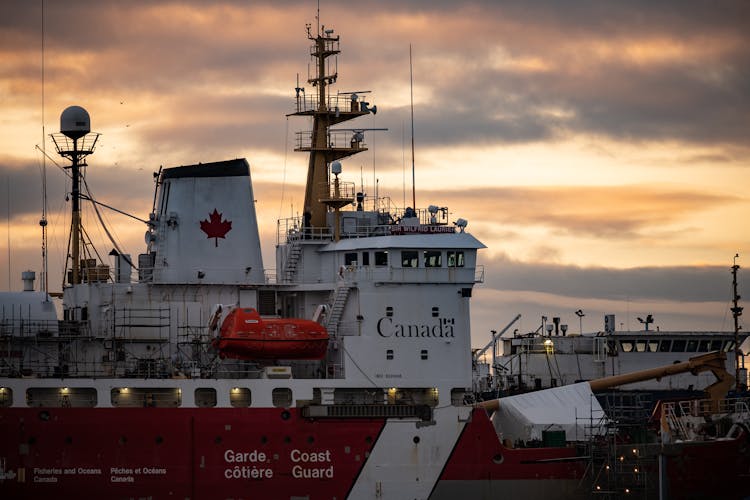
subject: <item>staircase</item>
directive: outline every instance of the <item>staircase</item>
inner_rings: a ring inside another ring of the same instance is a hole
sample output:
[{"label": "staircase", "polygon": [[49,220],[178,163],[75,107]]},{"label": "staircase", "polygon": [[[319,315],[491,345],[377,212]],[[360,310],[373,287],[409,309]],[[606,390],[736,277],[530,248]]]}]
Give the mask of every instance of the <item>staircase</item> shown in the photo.
[{"label": "staircase", "polygon": [[668,402],[662,404],[662,411],[665,412],[665,418],[673,436],[682,439],[689,439],[692,437],[689,432],[684,420],[677,415],[675,404],[676,403]]},{"label": "staircase", "polygon": [[332,337],[337,337],[339,325],[347,301],[351,290],[351,286],[344,284],[340,284],[333,293],[329,314],[328,314],[324,325],[331,336]]},{"label": "staircase", "polygon": [[289,243],[289,252],[287,256],[286,263],[283,276],[284,282],[291,282],[293,279],[297,269],[300,259],[302,253],[302,249],[300,243],[296,241]]}]

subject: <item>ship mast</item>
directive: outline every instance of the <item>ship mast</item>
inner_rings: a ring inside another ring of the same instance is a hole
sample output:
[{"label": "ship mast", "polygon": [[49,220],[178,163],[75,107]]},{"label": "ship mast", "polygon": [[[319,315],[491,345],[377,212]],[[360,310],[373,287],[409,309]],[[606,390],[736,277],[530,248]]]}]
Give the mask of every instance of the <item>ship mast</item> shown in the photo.
[{"label": "ship mast", "polygon": [[311,131],[297,133],[297,144],[294,151],[310,153],[305,193],[303,225],[308,234],[313,230],[322,231],[327,225],[326,216],[329,208],[334,210],[354,201],[347,196],[341,195],[341,191],[332,194],[329,172],[329,163],[368,150],[362,143],[361,134],[343,138],[343,131],[332,134],[330,126],[374,112],[356,93],[347,92],[329,96],[328,86],[336,82],[338,76],[335,63],[331,72],[327,68],[328,59],[339,54],[339,36],[334,34],[334,30],[321,26],[314,36],[311,31],[311,25],[307,24],[308,39],[312,41],[311,56],[313,61],[314,75],[309,75],[308,81],[317,91],[313,96],[307,97],[304,88],[296,87],[296,111],[287,116],[312,116],[313,126]]},{"label": "ship mast", "polygon": [[80,193],[80,167],[86,166],[85,157],[93,153],[99,134],[90,132],[90,118],[88,113],[84,108],[77,106],[70,106],[63,111],[60,118],[61,124],[60,133],[51,135],[56,147],[58,154],[71,160],[72,193],[71,242],[71,273],[68,281],[72,285],[80,284],[82,275],[80,261],[82,233],[81,226]]},{"label": "ship mast", "polygon": [[735,369],[735,377],[736,389],[738,393],[746,382],[740,382],[740,375],[741,371],[740,364],[742,357],[740,349],[739,334],[741,327],[739,324],[739,317],[742,313],[743,307],[739,306],[740,295],[738,293],[737,271],[739,270],[740,266],[736,263],[736,259],[740,256],[737,253],[734,258],[732,269],[733,281],[733,306],[730,311],[733,313],[734,325]]}]

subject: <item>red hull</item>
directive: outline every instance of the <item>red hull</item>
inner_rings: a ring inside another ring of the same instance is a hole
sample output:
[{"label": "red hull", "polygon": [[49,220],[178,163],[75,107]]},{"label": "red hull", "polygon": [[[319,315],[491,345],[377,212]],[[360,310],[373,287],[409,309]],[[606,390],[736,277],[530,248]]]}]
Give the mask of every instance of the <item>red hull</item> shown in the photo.
[{"label": "red hull", "polygon": [[[4,458],[6,470],[14,475],[0,480],[0,498],[179,498],[202,499],[225,498],[266,499],[298,497],[313,499],[347,498],[386,423],[385,419],[305,419],[294,409],[203,409],[121,408],[109,409],[0,409],[0,457]],[[478,409],[460,437],[432,496],[440,497],[440,483],[448,484],[454,480],[483,484],[482,480],[526,477],[530,478],[567,479],[579,477],[580,466],[568,464],[523,464],[525,458],[541,456],[533,450],[506,450],[500,444],[483,410]],[[551,450],[544,456],[573,457],[572,449]],[[509,458],[503,463],[494,463],[490,458],[499,451]]]},{"label": "red hull", "polygon": [[[296,409],[265,408],[261,409],[218,408],[204,409],[127,408],[97,409],[70,408],[0,409],[0,463],[5,469],[5,477],[0,479],[0,498],[49,498],[66,499],[97,498],[266,499],[300,497],[311,499],[348,498],[386,423],[385,419],[304,419]],[[502,493],[521,498],[574,498],[587,498],[587,480],[581,482],[587,463],[573,448],[544,448],[508,449],[501,444],[484,410],[475,410],[459,437],[432,492],[431,498],[455,498],[459,493],[467,498],[496,497]],[[742,498],[748,494],[748,451],[745,439],[676,448],[668,460],[671,498]]]},{"label": "red hull", "polygon": [[485,410],[476,409],[471,420],[464,429],[461,437],[446,467],[441,476],[441,480],[507,480],[530,479],[567,479],[578,480],[583,477],[586,464],[585,459],[579,459],[575,448],[507,448],[500,442],[491,421],[487,418]]},{"label": "red hull", "polygon": [[737,439],[705,442],[683,443],[666,447],[668,488],[669,498],[694,499],[743,499],[750,496],[750,444],[747,433]]},{"label": "red hull", "polygon": [[214,344],[223,357],[251,360],[268,359],[322,359],[326,354],[329,337],[324,327],[318,323],[302,319],[262,319],[255,309],[247,308],[235,308],[227,315],[222,324],[219,337]]},{"label": "red hull", "polygon": [[382,419],[330,420],[323,422],[301,418],[296,410],[272,409],[73,409],[5,409],[0,411],[0,457],[5,459],[5,468],[16,476],[0,481],[0,498],[181,498],[202,499],[225,498],[287,498],[297,497],[345,499],[385,423]]}]

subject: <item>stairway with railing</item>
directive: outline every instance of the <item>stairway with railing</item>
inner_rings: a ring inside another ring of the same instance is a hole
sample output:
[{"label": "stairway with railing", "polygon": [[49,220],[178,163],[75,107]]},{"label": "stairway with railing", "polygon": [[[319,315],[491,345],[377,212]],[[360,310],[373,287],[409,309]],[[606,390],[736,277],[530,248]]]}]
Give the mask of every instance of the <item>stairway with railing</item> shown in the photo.
[{"label": "stairway with railing", "polygon": [[330,307],[329,312],[325,321],[325,326],[329,334],[333,338],[337,338],[339,327],[344,310],[352,288],[347,283],[340,283],[332,293],[332,297],[330,301]]},{"label": "stairway with railing", "polygon": [[287,255],[283,273],[283,278],[285,282],[289,282],[293,281],[302,253],[302,249],[299,241],[293,241],[289,243]]},{"label": "stairway with railing", "polygon": [[662,403],[662,411],[664,412],[667,423],[673,438],[686,439],[690,439],[693,437],[688,428],[685,419],[679,417],[677,409],[680,406],[672,402]]}]

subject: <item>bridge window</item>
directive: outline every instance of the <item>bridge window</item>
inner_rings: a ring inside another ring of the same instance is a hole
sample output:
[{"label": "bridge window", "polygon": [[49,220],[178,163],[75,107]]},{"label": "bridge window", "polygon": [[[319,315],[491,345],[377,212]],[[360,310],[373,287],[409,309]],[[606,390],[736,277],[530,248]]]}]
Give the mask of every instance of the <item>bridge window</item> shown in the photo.
[{"label": "bridge window", "polygon": [[687,343],[687,352],[696,352],[697,350],[699,341],[697,340],[688,340]]},{"label": "bridge window", "polygon": [[674,340],[672,344],[672,352],[685,352],[686,342],[685,340]]},{"label": "bridge window", "polygon": [[637,340],[635,346],[636,344],[636,351],[639,352],[645,352],[646,350],[646,341],[644,340]]},{"label": "bridge window", "polygon": [[648,343],[648,351],[651,352],[657,352],[658,350],[659,345],[659,341],[657,340],[649,340]]},{"label": "bridge window", "polygon": [[710,349],[710,345],[711,341],[709,340],[701,340],[699,344],[698,352],[708,352]]},{"label": "bridge window", "polygon": [[414,268],[418,267],[418,252],[411,250],[401,251],[401,259],[402,267],[407,268]]},{"label": "bridge window", "polygon": [[437,251],[431,250],[433,251],[424,251],[424,267],[442,267],[442,251]]},{"label": "bridge window", "polygon": [[345,265],[348,266],[356,266],[357,264],[357,253],[355,252],[351,252],[349,253],[345,253]]},{"label": "bridge window", "polygon": [[711,343],[710,351],[720,351],[722,346],[722,340],[712,340]]},{"label": "bridge window", "polygon": [[670,340],[662,340],[660,344],[659,352],[669,352],[671,351],[671,347],[672,341]]},{"label": "bridge window", "polygon": [[621,340],[621,350],[624,352],[632,352],[633,350],[633,342],[630,340]]},{"label": "bridge window", "polygon": [[376,251],[374,257],[375,262],[375,266],[387,266],[388,264],[388,252],[386,251]]},{"label": "bridge window", "polygon": [[464,267],[465,262],[464,261],[464,251],[448,251],[447,254],[447,263],[448,267]]},{"label": "bridge window", "polygon": [[368,266],[370,265],[369,260],[370,253],[368,252],[362,252],[362,256],[361,254],[362,260],[362,265],[364,266]]}]

